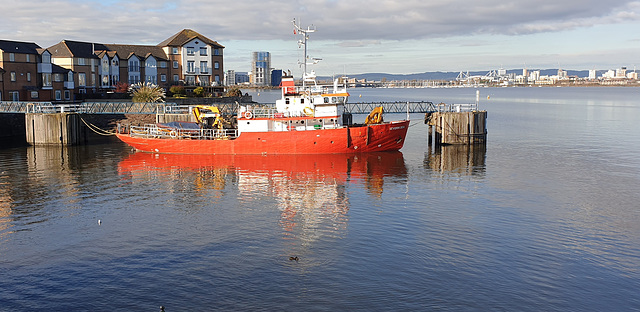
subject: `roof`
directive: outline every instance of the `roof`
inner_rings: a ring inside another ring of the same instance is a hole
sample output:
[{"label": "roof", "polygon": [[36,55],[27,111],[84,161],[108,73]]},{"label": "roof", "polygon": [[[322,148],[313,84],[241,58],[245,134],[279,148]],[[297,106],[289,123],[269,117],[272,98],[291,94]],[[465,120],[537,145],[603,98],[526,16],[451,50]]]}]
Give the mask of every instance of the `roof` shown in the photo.
[{"label": "roof", "polygon": [[132,45],[112,44],[107,44],[104,46],[111,51],[115,51],[120,57],[124,57],[129,58],[133,53],[137,56],[142,58],[146,58],[150,55],[152,55],[157,59],[164,60],[168,60],[168,58],[162,47],[158,46]]},{"label": "roof", "polygon": [[219,48],[225,48],[217,42],[206,37],[193,30],[189,29],[183,29],[183,30],[170,37],[157,45],[161,47],[170,46],[182,46],[193,39],[197,38],[206,43],[212,46]]},{"label": "roof", "polygon": [[92,58],[96,58],[95,51],[107,50],[106,46],[100,43],[82,42],[78,41],[64,40],[59,43],[46,49],[51,52],[53,57],[69,57]]},{"label": "roof", "polygon": [[26,54],[39,54],[37,49],[41,48],[37,44],[30,42],[24,42],[5,40],[0,40],[0,50],[7,52],[19,53]]},{"label": "roof", "polygon": [[66,74],[71,70],[52,63],[52,73],[61,73]]}]

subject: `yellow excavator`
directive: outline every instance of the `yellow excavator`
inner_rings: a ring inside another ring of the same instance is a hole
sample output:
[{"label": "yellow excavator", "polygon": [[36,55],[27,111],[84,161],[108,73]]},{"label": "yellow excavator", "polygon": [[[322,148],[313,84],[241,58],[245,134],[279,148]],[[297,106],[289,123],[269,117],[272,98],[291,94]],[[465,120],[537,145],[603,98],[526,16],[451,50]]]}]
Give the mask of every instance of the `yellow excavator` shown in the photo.
[{"label": "yellow excavator", "polygon": [[383,122],[383,106],[379,106],[374,108],[370,114],[366,117],[365,122],[366,125],[375,124],[379,124]]},{"label": "yellow excavator", "polygon": [[201,127],[223,129],[224,120],[218,108],[214,106],[199,105],[194,107],[192,111],[195,117],[196,121]]}]

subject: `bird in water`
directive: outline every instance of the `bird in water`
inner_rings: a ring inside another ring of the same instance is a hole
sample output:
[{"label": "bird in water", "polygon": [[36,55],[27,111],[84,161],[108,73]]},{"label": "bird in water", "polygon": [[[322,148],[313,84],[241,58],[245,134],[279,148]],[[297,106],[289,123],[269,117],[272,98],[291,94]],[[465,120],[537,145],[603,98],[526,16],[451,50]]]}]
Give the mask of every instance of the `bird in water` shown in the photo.
[{"label": "bird in water", "polygon": [[299,261],[299,257],[295,256],[290,256],[289,259],[291,261],[297,261],[295,262]]}]

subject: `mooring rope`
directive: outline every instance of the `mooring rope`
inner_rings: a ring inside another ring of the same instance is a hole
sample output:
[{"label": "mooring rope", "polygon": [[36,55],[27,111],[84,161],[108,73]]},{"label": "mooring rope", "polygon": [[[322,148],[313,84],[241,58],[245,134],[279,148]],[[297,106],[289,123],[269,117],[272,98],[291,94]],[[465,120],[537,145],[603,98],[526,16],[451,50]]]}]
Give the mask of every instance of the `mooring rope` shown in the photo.
[{"label": "mooring rope", "polygon": [[80,118],[85,125],[91,130],[97,134],[105,136],[109,136],[114,135],[117,133],[115,132],[111,132],[100,128],[86,121],[81,117]]}]

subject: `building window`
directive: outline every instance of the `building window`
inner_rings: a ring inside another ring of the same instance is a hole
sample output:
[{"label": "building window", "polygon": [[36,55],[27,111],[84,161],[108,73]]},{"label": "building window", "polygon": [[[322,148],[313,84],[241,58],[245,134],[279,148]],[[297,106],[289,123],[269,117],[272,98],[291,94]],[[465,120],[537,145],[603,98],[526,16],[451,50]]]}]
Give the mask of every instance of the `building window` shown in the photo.
[{"label": "building window", "polygon": [[56,100],[60,101],[62,98],[61,90],[55,90],[55,100]]},{"label": "building window", "polygon": [[220,76],[219,75],[215,75],[215,81],[216,83],[220,83]]},{"label": "building window", "polygon": [[78,85],[82,87],[86,86],[86,74],[84,73],[79,73],[78,76]]},{"label": "building window", "polygon": [[15,60],[15,53],[9,53],[9,60],[10,62],[14,62]]},{"label": "building window", "polygon": [[9,92],[11,96],[13,102],[14,101],[19,101],[19,92],[17,91],[13,91]]},{"label": "building window", "polygon": [[65,90],[64,93],[65,100],[69,100],[70,98],[70,92],[69,90]]},{"label": "building window", "polygon": [[173,76],[173,81],[177,82],[178,80],[179,82],[179,75],[175,74]]},{"label": "building window", "polygon": [[191,56],[195,55],[194,50],[194,48],[192,47],[187,47],[187,55]]},{"label": "building window", "polygon": [[220,69],[219,62],[217,61],[215,62],[214,63],[214,68],[216,69]]},{"label": "building window", "polygon": [[195,62],[193,61],[188,61],[187,64],[187,72],[191,73],[195,72]]},{"label": "building window", "polygon": [[200,64],[200,72],[203,73],[208,73],[208,62],[206,61],[201,61]]},{"label": "building window", "polygon": [[207,47],[200,47],[200,55],[202,56],[206,56],[207,54]]},{"label": "building window", "polygon": [[160,61],[159,64],[160,68],[166,68],[167,66],[167,62],[163,61]]},{"label": "building window", "polygon": [[12,72],[14,71],[10,72],[10,81],[15,82],[17,79],[16,72]]},{"label": "building window", "polygon": [[129,61],[129,72],[139,72],[140,70],[140,65],[138,60],[137,59],[133,59]]},{"label": "building window", "polygon": [[178,61],[173,61],[173,68],[177,69],[178,67],[179,69],[179,65]]},{"label": "building window", "polygon": [[155,59],[151,58],[150,58],[148,59],[147,59],[145,63],[145,67],[151,68],[155,68],[157,67]]},{"label": "building window", "polygon": [[172,50],[172,54],[177,54],[179,53],[178,48],[179,47],[173,47]]},{"label": "building window", "polygon": [[63,74],[57,73],[52,77],[54,77],[54,81],[57,82],[62,82],[64,78]]},{"label": "building window", "polygon": [[47,53],[43,53],[42,56],[42,63],[48,64],[51,63],[51,55]]},{"label": "building window", "polygon": [[215,48],[214,51],[214,55],[219,56],[220,54],[220,50],[219,48]]},{"label": "building window", "polygon": [[85,59],[83,58],[78,58],[78,65],[85,65]]},{"label": "building window", "polygon": [[161,82],[166,82],[166,74],[161,74],[160,78]]},{"label": "building window", "polygon": [[30,82],[31,82],[31,73],[29,72],[27,72],[27,81]]},{"label": "building window", "polygon": [[39,98],[39,94],[38,91],[31,91],[31,98],[33,99],[37,99]]},{"label": "building window", "polygon": [[30,54],[26,54],[26,62],[29,63],[30,61]]}]

